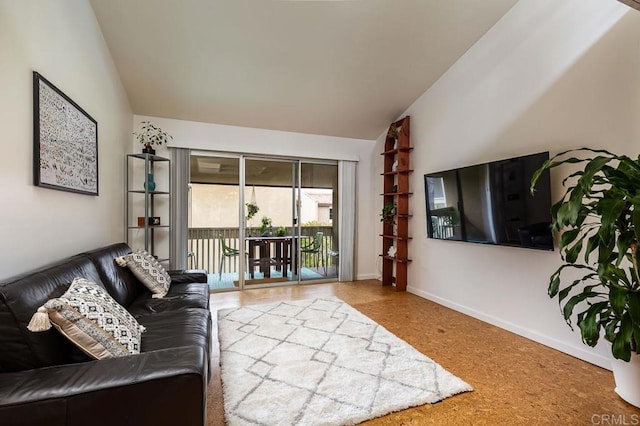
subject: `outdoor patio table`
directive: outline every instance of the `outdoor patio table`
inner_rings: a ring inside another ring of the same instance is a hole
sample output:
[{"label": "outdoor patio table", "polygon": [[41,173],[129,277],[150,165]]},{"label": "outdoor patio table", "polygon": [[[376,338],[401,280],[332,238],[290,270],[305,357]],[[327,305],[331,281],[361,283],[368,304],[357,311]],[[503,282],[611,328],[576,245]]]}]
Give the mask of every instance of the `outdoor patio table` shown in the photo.
[{"label": "outdoor patio table", "polygon": [[297,263],[292,255],[297,250],[293,243],[296,239],[292,236],[261,236],[257,237],[245,237],[248,244],[248,267],[252,279],[254,276],[255,268],[259,266],[259,271],[268,279],[271,275],[271,269],[272,265],[278,271],[282,269],[284,278],[287,274],[290,265],[292,272],[296,270]]}]

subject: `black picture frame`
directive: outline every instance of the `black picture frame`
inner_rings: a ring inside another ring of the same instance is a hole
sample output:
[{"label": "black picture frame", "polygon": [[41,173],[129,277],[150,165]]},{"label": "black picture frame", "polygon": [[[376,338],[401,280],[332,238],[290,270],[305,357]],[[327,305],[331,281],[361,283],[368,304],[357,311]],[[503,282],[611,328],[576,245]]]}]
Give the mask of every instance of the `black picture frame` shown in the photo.
[{"label": "black picture frame", "polygon": [[54,85],[35,70],[33,76],[33,95],[34,181],[35,186],[95,196],[99,196],[98,175],[98,124],[89,114]]}]

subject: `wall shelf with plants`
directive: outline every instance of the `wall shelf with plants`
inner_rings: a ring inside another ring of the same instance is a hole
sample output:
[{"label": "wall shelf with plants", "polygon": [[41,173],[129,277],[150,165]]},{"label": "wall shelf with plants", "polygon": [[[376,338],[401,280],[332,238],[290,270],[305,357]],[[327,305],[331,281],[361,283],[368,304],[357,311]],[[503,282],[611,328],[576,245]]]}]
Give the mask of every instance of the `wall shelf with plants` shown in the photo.
[{"label": "wall shelf with plants", "polygon": [[411,261],[408,256],[409,228],[409,221],[411,217],[409,213],[409,201],[411,194],[409,186],[409,176],[413,171],[410,167],[410,153],[413,149],[410,145],[410,117],[408,116],[391,124],[387,134],[383,150],[383,183],[383,208],[380,216],[383,223],[383,229],[380,235],[383,241],[382,248],[382,285],[395,285],[396,291],[405,291],[407,286],[407,273],[408,265]]}]

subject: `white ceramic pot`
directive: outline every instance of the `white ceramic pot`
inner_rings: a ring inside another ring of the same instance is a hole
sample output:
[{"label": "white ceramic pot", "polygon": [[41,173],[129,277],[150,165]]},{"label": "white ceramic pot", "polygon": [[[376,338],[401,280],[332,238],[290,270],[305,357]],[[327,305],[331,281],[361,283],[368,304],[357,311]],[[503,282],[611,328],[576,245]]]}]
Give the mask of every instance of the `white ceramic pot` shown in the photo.
[{"label": "white ceramic pot", "polygon": [[612,359],[612,369],[616,385],[615,392],[623,399],[627,402],[637,407],[640,407],[640,355],[632,352],[630,361],[628,362],[616,359]]}]

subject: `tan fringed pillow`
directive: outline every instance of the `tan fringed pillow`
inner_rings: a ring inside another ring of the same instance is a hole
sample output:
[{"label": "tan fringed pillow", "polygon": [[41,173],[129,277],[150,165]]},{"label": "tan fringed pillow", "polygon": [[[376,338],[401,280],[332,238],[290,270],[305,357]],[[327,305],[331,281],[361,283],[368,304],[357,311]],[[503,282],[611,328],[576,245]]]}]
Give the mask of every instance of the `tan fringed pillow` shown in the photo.
[{"label": "tan fringed pillow", "polygon": [[141,334],[145,330],[125,308],[120,305],[100,286],[83,278],[75,278],[69,288],[61,297],[47,301],[33,316],[28,326],[29,330],[34,332],[46,330],[53,326],[88,355],[96,359],[116,357],[140,353],[141,339]]},{"label": "tan fringed pillow", "polygon": [[118,264],[123,267],[128,267],[132,272],[153,294],[153,298],[161,298],[165,296],[170,289],[171,278],[162,265],[150,254],[143,250],[138,250],[130,254],[115,259]]}]

